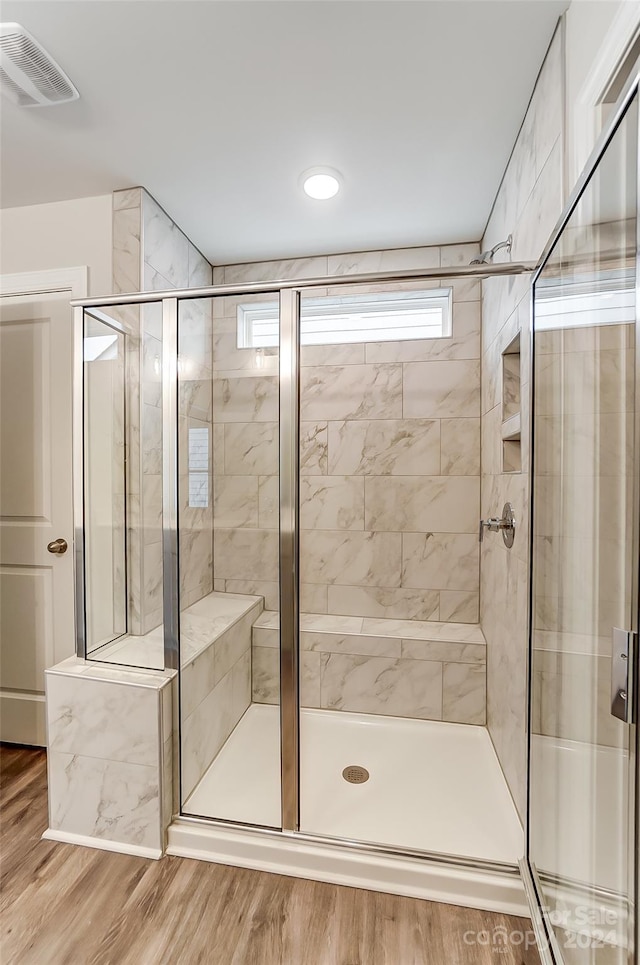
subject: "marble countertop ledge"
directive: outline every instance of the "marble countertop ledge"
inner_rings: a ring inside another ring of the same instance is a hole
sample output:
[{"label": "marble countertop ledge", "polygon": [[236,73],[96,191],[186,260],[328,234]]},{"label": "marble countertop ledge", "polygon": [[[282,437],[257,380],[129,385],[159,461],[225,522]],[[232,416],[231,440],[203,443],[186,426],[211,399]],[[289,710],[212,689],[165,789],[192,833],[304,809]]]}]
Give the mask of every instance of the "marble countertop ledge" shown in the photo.
[{"label": "marble countertop ledge", "polygon": [[162,689],[178,672],[174,670],[153,670],[89,661],[73,656],[64,660],[45,671],[48,674],[64,676],[80,676],[84,679],[121,683],[154,689]]}]

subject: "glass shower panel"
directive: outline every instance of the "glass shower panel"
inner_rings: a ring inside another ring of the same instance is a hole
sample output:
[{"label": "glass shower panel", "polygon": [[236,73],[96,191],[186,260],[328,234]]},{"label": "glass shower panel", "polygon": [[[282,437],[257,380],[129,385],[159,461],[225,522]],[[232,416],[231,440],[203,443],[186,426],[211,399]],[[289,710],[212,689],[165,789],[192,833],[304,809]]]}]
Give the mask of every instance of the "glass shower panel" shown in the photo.
[{"label": "glass shower panel", "polygon": [[86,652],[89,657],[127,633],[126,567],[125,408],[125,337],[116,319],[100,312],[85,311],[83,341],[84,417],[85,576],[86,591],[85,600]]},{"label": "glass shower panel", "polygon": [[634,630],[632,585],[634,544],[634,445],[637,195],[637,105],[634,99],[536,282],[534,305],[534,426],[531,757],[530,764],[530,860],[561,956],[568,963],[626,963],[629,862],[629,725],[611,713],[612,662],[618,657],[612,629]]},{"label": "glass shower panel", "polygon": [[85,505],[87,658],[104,662],[150,669],[164,669],[162,522],[163,448],[162,371],[163,359],[162,302],[86,310],[84,347],[85,411]]},{"label": "glass shower panel", "polygon": [[[281,827],[279,677],[279,458],[278,297],[270,295],[179,300],[178,325],[178,476],[182,813],[276,828]],[[269,309],[268,344],[253,345],[248,320],[265,303]]]}]

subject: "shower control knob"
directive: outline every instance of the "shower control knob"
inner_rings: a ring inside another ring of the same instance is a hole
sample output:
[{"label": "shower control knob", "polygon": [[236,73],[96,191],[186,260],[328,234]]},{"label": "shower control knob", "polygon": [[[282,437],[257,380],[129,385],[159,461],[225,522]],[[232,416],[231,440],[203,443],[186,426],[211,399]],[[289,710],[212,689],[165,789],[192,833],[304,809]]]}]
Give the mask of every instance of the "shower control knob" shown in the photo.
[{"label": "shower control knob", "polygon": [[59,538],[47,544],[47,549],[49,553],[56,555],[62,555],[67,551],[68,545],[66,540],[62,538]]},{"label": "shower control knob", "polygon": [[479,542],[483,542],[485,528],[491,532],[502,532],[504,542],[507,548],[512,548],[515,536],[515,517],[513,512],[513,508],[510,503],[505,503],[503,508],[502,517],[494,517],[484,520],[480,519],[479,530]]}]

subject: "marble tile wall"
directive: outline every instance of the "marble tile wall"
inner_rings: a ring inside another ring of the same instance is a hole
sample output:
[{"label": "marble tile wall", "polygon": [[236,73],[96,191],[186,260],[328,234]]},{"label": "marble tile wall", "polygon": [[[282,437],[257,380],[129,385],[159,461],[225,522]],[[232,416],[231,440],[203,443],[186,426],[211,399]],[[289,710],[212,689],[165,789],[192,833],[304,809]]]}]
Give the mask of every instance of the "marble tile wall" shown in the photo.
[{"label": "marble tile wall", "polygon": [[[606,537],[623,531],[629,493],[612,457],[623,450],[620,393],[628,392],[629,348],[621,331],[613,327],[544,334],[537,337],[536,526],[534,548],[538,578],[534,592],[533,725],[537,733],[608,744],[619,742],[621,733],[608,708],[611,627],[619,620],[625,549],[624,540]],[[481,623],[488,643],[487,706],[489,730],[519,812],[524,817],[526,802],[526,733],[528,494],[530,456],[528,433],[522,435],[522,473],[504,473],[500,455],[501,354],[516,334],[521,333],[521,393],[523,425],[527,426],[530,383],[530,287],[527,279],[489,279],[483,283],[482,516],[496,515],[508,498],[520,523],[514,549],[508,552],[497,538],[484,540],[481,561]],[[513,232],[512,260],[538,260],[558,220],[571,185],[563,184],[563,63],[561,31],[553,38],[481,245],[487,249]],[[563,235],[566,252],[573,257],[592,250],[604,255],[614,243],[625,248],[625,233],[618,222],[567,227]],[[626,248],[635,254],[635,226],[631,226]],[[593,385],[599,382],[599,400],[594,406]],[[574,480],[562,479],[568,469]],[[563,419],[553,418],[562,407]]]},{"label": "marble tile wall", "polygon": [[[521,335],[521,393],[523,426],[528,425],[530,309],[530,278],[526,276],[486,279],[482,284],[482,450],[481,517],[500,515],[504,502],[512,502],[518,526],[514,547],[509,551],[497,534],[488,534],[481,547],[481,623],[487,642],[487,723],[496,751],[520,815],[524,819],[526,804],[526,759],[528,575],[528,487],[529,453],[527,432],[522,433],[522,472],[503,472],[500,426],[502,419],[502,353],[520,331]],[[495,202],[482,243],[483,251],[513,234],[512,260],[537,261],[563,208],[562,106],[562,43],[560,31],[555,33]],[[499,251],[495,261],[508,259]]]},{"label": "marble tile wall", "polygon": [[[131,630],[136,634],[145,634],[162,622],[162,568],[161,539],[162,495],[162,420],[161,395],[162,351],[162,316],[160,304],[151,304],[130,310],[129,321],[134,333],[129,340],[129,404],[128,408],[130,453],[129,484],[129,602]],[[212,316],[210,302],[195,301],[181,304],[179,320],[180,391],[179,406],[181,591],[183,606],[188,606],[212,590],[212,526],[213,516],[211,474],[213,453],[212,398]],[[113,193],[113,283],[115,292],[154,291],[201,286],[212,283],[212,268],[187,237],[144,189],[138,188]],[[207,506],[190,506],[188,449],[190,429],[204,429],[208,438]]]},{"label": "marble tile wall", "polygon": [[[473,724],[485,724],[485,688],[486,648],[479,626],[424,621],[379,619],[304,613],[301,619],[300,690],[302,706],[325,709]],[[253,627],[253,701],[261,703],[277,703],[279,699],[279,637],[277,613],[265,612]]]},{"label": "marble tile wall", "polygon": [[49,829],[45,836],[86,844],[93,838],[97,846],[157,857],[164,851],[165,833],[172,813],[170,773],[171,761],[166,759],[171,747],[172,719],[172,672],[149,673],[108,667],[70,658],[45,673],[48,744]]},{"label": "marble tile wall", "polygon": [[[478,525],[480,473],[480,282],[453,281],[453,334],[451,338],[326,346],[303,346],[301,353],[301,574],[303,611],[357,616],[475,623],[479,618]],[[214,546],[216,589],[264,595],[267,609],[277,610],[278,442],[277,351],[237,348],[237,303],[264,302],[266,296],[218,299],[213,353],[214,485]],[[215,268],[216,283],[236,283],[425,266],[432,267],[468,264],[478,251],[477,244],[354,254]],[[445,283],[432,279],[428,287],[440,287]]]}]

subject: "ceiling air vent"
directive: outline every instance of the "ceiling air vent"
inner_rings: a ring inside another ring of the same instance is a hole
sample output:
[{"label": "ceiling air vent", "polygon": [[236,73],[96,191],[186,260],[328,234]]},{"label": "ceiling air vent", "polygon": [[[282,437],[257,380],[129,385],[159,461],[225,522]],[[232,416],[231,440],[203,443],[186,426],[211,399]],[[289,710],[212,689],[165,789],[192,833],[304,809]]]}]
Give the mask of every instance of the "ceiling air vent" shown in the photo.
[{"label": "ceiling air vent", "polygon": [[79,98],[79,93],[66,75],[35,39],[18,23],[0,23],[0,91],[20,106],[27,107],[54,105],[70,101]]}]

